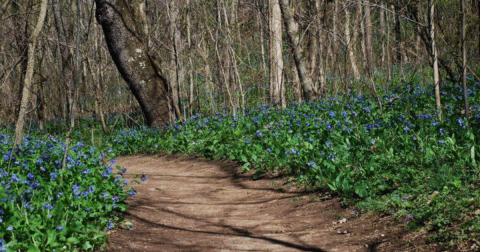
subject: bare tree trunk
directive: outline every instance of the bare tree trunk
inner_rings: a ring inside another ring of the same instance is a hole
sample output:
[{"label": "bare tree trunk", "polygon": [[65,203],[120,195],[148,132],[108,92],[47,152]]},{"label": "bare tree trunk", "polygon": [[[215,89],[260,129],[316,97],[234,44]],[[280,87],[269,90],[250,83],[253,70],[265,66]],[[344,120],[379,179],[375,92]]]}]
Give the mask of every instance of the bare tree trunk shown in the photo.
[{"label": "bare tree trunk", "polygon": [[297,68],[294,66],[295,67],[291,67],[292,71],[292,82],[294,93],[294,100],[299,103],[303,102],[302,101],[302,91],[301,80],[300,80]]},{"label": "bare tree trunk", "polygon": [[194,73],[192,57],[195,52],[194,52],[192,44],[191,33],[191,22],[192,10],[190,0],[187,0],[185,4],[187,12],[186,14],[187,36],[187,44],[190,56],[189,59],[188,75],[189,77],[189,115],[193,117],[194,111]]},{"label": "bare tree trunk", "polygon": [[332,38],[333,36],[332,45],[332,67],[331,69],[335,78],[336,78],[337,71],[338,53],[338,34],[337,30],[338,16],[338,0],[333,0],[333,7],[332,26],[333,24],[332,31]]},{"label": "bare tree trunk", "polygon": [[322,0],[316,0],[315,3],[315,9],[317,12],[317,32],[316,36],[318,41],[316,41],[316,44],[318,48],[318,67],[319,83],[320,85],[318,90],[320,94],[323,94],[326,90],[325,64],[324,59],[324,47],[325,49],[323,37],[324,22],[324,18],[325,16],[322,10],[322,7],[325,8],[325,2]]},{"label": "bare tree trunk", "polygon": [[198,47],[203,49],[199,51],[203,59],[204,63],[204,71],[205,79],[204,77],[205,83],[204,82],[205,88],[205,90],[206,100],[210,102],[209,107],[214,112],[216,108],[215,101],[214,93],[214,89],[213,84],[211,88],[211,84],[213,83],[211,69],[208,61],[209,57],[208,49],[207,48],[204,42],[203,41],[202,46]]},{"label": "bare tree trunk", "polygon": [[68,42],[66,37],[66,33],[62,19],[61,8],[59,0],[53,0],[53,12],[55,21],[55,25],[59,42],[59,45],[62,62],[62,73],[64,77],[65,82],[64,83],[66,91],[66,96],[67,106],[65,110],[65,114],[70,118],[72,109],[71,107],[73,103],[73,88],[72,86],[74,66],[73,65],[73,57],[68,47]]},{"label": "bare tree trunk", "polygon": [[224,97],[224,103],[226,107],[227,99],[230,104],[234,114],[236,113],[235,107],[236,104],[234,100],[233,93],[233,89],[232,85],[235,81],[235,79],[232,80],[232,67],[231,56],[229,48],[228,34],[229,30],[226,30],[227,34],[222,42],[223,42],[223,46],[220,49],[220,35],[222,31],[222,21],[226,21],[223,24],[224,27],[228,27],[227,20],[223,19],[222,16],[226,17],[226,12],[225,7],[221,0],[217,0],[217,28],[216,35],[217,33],[216,44],[216,51],[217,57],[219,64],[219,71],[223,77],[223,84],[225,88]]},{"label": "bare tree trunk", "polygon": [[298,31],[299,25],[294,19],[293,15],[293,11],[289,5],[289,0],[281,0],[280,5],[284,22],[286,26],[289,40],[293,48],[295,64],[300,78],[304,96],[307,101],[311,101],[316,100],[318,95],[317,91],[314,86],[313,82],[307,71],[307,65],[300,42]]},{"label": "bare tree trunk", "polygon": [[385,66],[386,57],[385,54],[385,42],[386,38],[385,23],[385,12],[383,3],[381,1],[380,5],[379,14],[380,31],[381,47],[381,66]]},{"label": "bare tree trunk", "polygon": [[[477,13],[478,27],[478,31],[480,31],[480,1],[477,1]],[[480,60],[480,32],[478,32],[478,42],[477,40],[478,46],[477,44],[478,50],[478,60]]]},{"label": "bare tree trunk", "polygon": [[75,41],[75,63],[74,78],[74,82],[72,92],[73,101],[72,101],[70,109],[70,126],[68,131],[66,135],[64,155],[62,165],[62,169],[66,168],[67,157],[68,155],[69,146],[71,139],[71,134],[74,129],[75,125],[76,109],[78,97],[77,96],[78,90],[80,83],[81,60],[80,55],[80,7],[79,0],[75,0],[76,4],[75,3],[76,11],[76,17],[75,24],[76,28]]},{"label": "bare tree trunk", "polygon": [[345,34],[346,38],[345,41],[347,44],[347,52],[349,56],[351,64],[354,77],[356,80],[360,80],[361,77],[356,63],[356,58],[353,50],[353,46],[355,43],[355,35],[353,39],[351,39],[350,30],[350,12],[349,12],[347,4],[344,2],[342,2],[345,16]]},{"label": "bare tree trunk", "polygon": [[15,92],[16,97],[14,97],[14,114],[17,118],[21,106],[20,102],[22,97],[23,85],[25,81],[25,74],[27,69],[28,53],[28,30],[29,22],[28,18],[22,19],[20,13],[24,11],[18,1],[13,1],[11,6],[12,12],[16,14],[12,18],[13,25],[15,30],[17,31],[14,36],[17,49],[19,54],[19,63],[18,63],[20,70],[17,83],[18,87]]},{"label": "bare tree trunk", "polygon": [[364,2],[365,22],[365,43],[367,54],[367,64],[366,68],[368,73],[371,74],[372,69],[374,66],[373,58],[372,45],[372,25],[371,18],[370,5],[369,0],[365,0]]},{"label": "bare tree trunk", "polygon": [[135,29],[135,21],[134,17],[138,16],[137,11],[138,5],[127,6],[125,2],[121,0],[95,0],[96,6],[96,16],[97,20],[102,26],[110,53],[120,73],[128,85],[131,91],[139,103],[148,125],[155,126],[166,124],[169,118],[169,112],[171,108],[171,100],[169,96],[168,85],[166,80],[162,74],[159,62],[148,54],[147,49],[138,36],[138,32]]},{"label": "bare tree trunk", "polygon": [[269,0],[270,18],[269,26],[270,30],[270,45],[269,49],[270,57],[270,103],[275,106],[279,105],[283,108],[287,105],[282,103],[284,95],[284,88],[282,88],[284,84],[283,73],[284,64],[283,60],[282,45],[282,20],[280,6],[278,0]]},{"label": "bare tree trunk", "polygon": [[181,87],[184,83],[184,74],[183,63],[181,58],[182,50],[180,32],[178,27],[179,19],[178,17],[179,13],[177,2],[173,0],[169,0],[167,9],[169,17],[169,28],[170,32],[171,44],[169,80],[170,87],[172,96],[173,108],[174,108],[179,120],[183,120],[181,114],[180,104],[181,98]]},{"label": "bare tree trunk", "polygon": [[95,99],[95,103],[97,110],[96,114],[97,113],[100,119],[102,127],[102,129],[104,133],[108,133],[108,128],[105,121],[103,107],[103,102],[102,100],[106,98],[103,95],[101,81],[101,77],[97,78],[93,70],[92,64],[89,58],[86,58],[86,61],[89,72],[90,72],[93,83],[95,96],[94,99]]},{"label": "bare tree trunk", "polygon": [[[48,79],[39,73],[37,74],[40,75],[40,82],[35,85],[36,101],[35,103],[37,118],[40,130],[45,130],[45,126],[44,122],[45,118],[45,103],[44,86],[44,82]],[[44,58],[44,52],[40,52],[39,66],[39,70],[43,68]]]},{"label": "bare tree trunk", "polygon": [[441,120],[441,111],[440,88],[440,81],[437,55],[437,51],[435,41],[435,0],[429,0],[428,5],[429,3],[429,22],[430,32],[432,56],[432,63],[434,79],[435,95],[436,107],[438,115],[438,116]]},{"label": "bare tree trunk", "polygon": [[387,46],[386,44],[387,60],[388,78],[389,81],[393,80],[392,79],[392,68],[393,62],[391,52],[391,47],[390,24],[390,14],[387,13],[386,18],[386,26]]},{"label": "bare tree trunk", "polygon": [[260,33],[260,41],[261,51],[262,67],[265,77],[267,74],[267,68],[265,52],[264,37],[264,26],[261,13],[260,10],[257,15],[258,16],[258,20]]},{"label": "bare tree trunk", "polygon": [[469,105],[468,101],[467,84],[467,79],[466,81],[467,73],[467,59],[466,50],[465,31],[466,27],[465,20],[465,0],[461,0],[461,14],[462,18],[461,27],[461,32],[462,54],[462,70],[463,88],[464,104],[465,114],[465,118],[467,122],[467,127],[470,127],[469,122]]},{"label": "bare tree trunk", "polygon": [[396,59],[398,64],[402,64],[402,35],[401,31],[400,14],[400,7],[398,2],[394,4],[394,10],[395,12],[394,16],[394,20],[395,24],[394,29],[396,40]]},{"label": "bare tree trunk", "polygon": [[23,87],[22,95],[22,99],[20,105],[20,109],[15,129],[15,144],[21,144],[23,138],[24,132],[24,128],[28,104],[30,96],[30,92],[32,85],[32,81],[35,63],[35,54],[37,39],[43,27],[44,22],[46,15],[48,0],[41,0],[40,11],[36,26],[32,35],[32,39],[28,43],[28,55],[27,68],[25,76],[25,81]]},{"label": "bare tree trunk", "polygon": [[[365,32],[365,20],[363,16],[363,8],[361,0],[356,2],[357,6],[355,18],[354,23],[353,33],[354,35],[352,40],[354,41],[360,36],[361,53],[362,53],[360,64],[362,66],[360,67],[362,74],[364,71],[367,67],[368,62],[367,61],[366,39]],[[352,44],[355,45],[355,43]]]}]

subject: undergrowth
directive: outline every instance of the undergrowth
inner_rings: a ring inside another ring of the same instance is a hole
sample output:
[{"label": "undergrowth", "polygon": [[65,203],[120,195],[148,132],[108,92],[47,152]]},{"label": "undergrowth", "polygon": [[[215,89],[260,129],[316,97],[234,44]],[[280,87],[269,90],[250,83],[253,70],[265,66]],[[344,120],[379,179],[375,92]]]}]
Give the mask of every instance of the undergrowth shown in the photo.
[{"label": "undergrowth", "polygon": [[94,147],[86,146],[81,142],[77,142],[70,148],[63,168],[63,160],[65,149],[65,144],[56,138],[49,136],[28,136],[23,139],[23,144],[13,149],[12,138],[2,129],[0,135],[0,251],[66,251],[93,250],[102,247],[106,241],[107,231],[115,227],[122,217],[118,214],[126,209],[125,201],[128,196],[136,193],[129,184],[139,182],[135,180],[129,181],[123,177],[124,170],[118,170],[112,167],[113,162],[106,163],[106,156]]},{"label": "undergrowth", "polygon": [[4,127],[0,149],[3,158],[0,162],[3,195],[0,234],[8,248],[27,249],[23,241],[42,250],[58,249],[91,249],[105,243],[105,229],[111,228],[118,218],[117,213],[125,209],[124,201],[128,194],[134,194],[122,178],[111,173],[113,168],[103,160],[102,151],[112,156],[145,153],[184,153],[204,156],[209,159],[224,158],[241,161],[245,170],[256,169],[255,179],[270,171],[278,171],[292,176],[299,185],[332,191],[342,197],[345,205],[353,205],[358,209],[393,215],[400,222],[413,229],[423,228],[429,230],[433,241],[450,246],[466,246],[471,249],[478,249],[480,236],[480,168],[478,163],[480,128],[480,84],[470,79],[468,95],[471,108],[466,122],[461,87],[455,84],[441,85],[443,108],[441,116],[436,112],[432,86],[421,87],[418,81],[384,90],[380,88],[377,96],[358,95],[353,92],[320,98],[318,102],[295,104],[284,109],[267,106],[259,106],[253,109],[237,110],[235,114],[220,110],[212,115],[198,114],[181,122],[172,123],[162,127],[151,128],[140,125],[125,128],[120,115],[110,117],[110,134],[103,134],[97,120],[91,117],[82,119],[74,137],[75,146],[70,150],[67,169],[60,169],[64,146],[61,140],[51,136],[65,131],[65,124],[57,122],[47,123],[45,132],[33,130],[23,146],[11,152],[12,146],[8,127]]},{"label": "undergrowth", "polygon": [[239,110],[236,115],[218,112],[212,116],[195,115],[185,121],[158,128],[137,127],[119,130],[105,143],[118,155],[138,153],[166,153],[179,152],[205,156],[207,158],[227,158],[241,161],[245,170],[256,169],[256,177],[268,171],[279,171],[293,176],[300,185],[314,186],[338,193],[347,205],[355,205],[365,211],[372,211],[394,215],[399,221],[412,228],[425,228],[431,231],[433,240],[452,247],[461,244],[476,247],[480,237],[480,171],[478,161],[480,129],[480,84],[472,81],[468,91],[471,108],[469,112],[469,125],[465,120],[461,87],[452,84],[442,86],[443,113],[440,118],[434,108],[433,88],[408,85],[385,91],[377,97],[362,96],[353,94],[339,94],[333,98],[323,97],[319,102],[296,104],[283,110],[266,106],[259,106],[255,109],[246,110],[243,116]]}]

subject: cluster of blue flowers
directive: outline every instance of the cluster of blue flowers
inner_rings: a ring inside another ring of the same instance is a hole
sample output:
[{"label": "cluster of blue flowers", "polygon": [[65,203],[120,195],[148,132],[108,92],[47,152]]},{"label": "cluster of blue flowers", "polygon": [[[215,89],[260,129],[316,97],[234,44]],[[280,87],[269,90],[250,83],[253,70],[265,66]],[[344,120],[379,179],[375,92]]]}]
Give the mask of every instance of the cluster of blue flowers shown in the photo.
[{"label": "cluster of blue flowers", "polygon": [[[59,233],[53,237],[60,239],[65,239],[76,236],[76,232],[96,232],[113,228],[116,217],[113,211],[120,211],[124,209],[126,196],[134,196],[137,192],[127,186],[128,181],[122,179],[113,173],[113,167],[103,161],[107,156],[99,153],[95,148],[85,146],[82,142],[78,142],[71,146],[63,167],[65,144],[51,136],[44,139],[40,139],[30,135],[25,137],[22,145],[13,148],[12,137],[0,133],[0,158],[0,188],[0,251],[6,251],[9,244],[13,244],[12,250],[27,250],[32,243],[38,245],[40,250],[53,250],[54,247],[45,247],[48,239],[50,244],[60,244],[60,240],[56,243],[43,230],[50,230]],[[88,241],[103,243],[103,238],[96,241]],[[79,225],[85,225],[83,230],[79,230]],[[146,176],[142,176],[141,181],[146,180]],[[107,223],[101,220],[108,219]],[[126,171],[122,170],[120,175]]]}]

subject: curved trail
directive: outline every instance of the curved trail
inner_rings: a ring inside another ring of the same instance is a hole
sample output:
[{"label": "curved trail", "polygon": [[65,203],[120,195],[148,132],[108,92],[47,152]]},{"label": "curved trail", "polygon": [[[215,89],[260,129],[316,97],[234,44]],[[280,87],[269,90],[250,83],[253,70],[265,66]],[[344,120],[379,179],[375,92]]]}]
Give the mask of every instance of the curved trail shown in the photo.
[{"label": "curved trail", "polygon": [[[149,156],[131,156],[117,159],[117,164],[128,169],[128,174],[146,174],[149,178],[140,185],[136,185],[137,194],[129,199],[129,205],[125,218],[133,224],[134,230],[119,229],[110,235],[107,251],[330,251],[392,251],[392,246],[399,248],[397,232],[391,227],[384,231],[385,224],[374,227],[372,217],[352,218],[350,211],[340,208],[337,199],[330,199],[314,202],[311,195],[303,195],[298,192],[283,190],[283,179],[264,179],[253,182],[251,178],[236,173],[238,167],[235,163],[227,161],[205,161],[201,159],[171,156],[157,158]],[[337,221],[345,217],[350,219],[346,222]],[[348,234],[338,234],[346,229]]]}]

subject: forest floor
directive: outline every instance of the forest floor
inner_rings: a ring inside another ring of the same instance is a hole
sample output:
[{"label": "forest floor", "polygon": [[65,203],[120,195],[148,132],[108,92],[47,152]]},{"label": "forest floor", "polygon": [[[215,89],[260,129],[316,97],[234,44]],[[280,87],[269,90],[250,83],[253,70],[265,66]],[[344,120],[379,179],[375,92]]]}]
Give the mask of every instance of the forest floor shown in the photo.
[{"label": "forest floor", "polygon": [[117,164],[127,169],[128,174],[146,174],[148,179],[140,185],[136,185],[137,195],[129,198],[125,219],[133,224],[133,230],[119,229],[110,233],[109,243],[105,251],[330,251],[439,251],[437,246],[425,243],[425,232],[407,233],[404,226],[394,221],[388,216],[363,215],[359,216],[352,213],[353,209],[341,207],[339,199],[330,195],[311,192],[306,193],[289,183],[287,179],[271,174],[254,181],[251,174],[241,174],[241,168],[237,163],[225,160],[207,161],[203,159],[174,155],[160,157],[144,156],[121,157],[117,159]]}]

